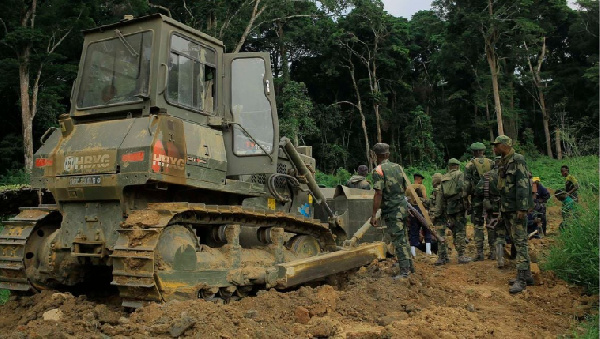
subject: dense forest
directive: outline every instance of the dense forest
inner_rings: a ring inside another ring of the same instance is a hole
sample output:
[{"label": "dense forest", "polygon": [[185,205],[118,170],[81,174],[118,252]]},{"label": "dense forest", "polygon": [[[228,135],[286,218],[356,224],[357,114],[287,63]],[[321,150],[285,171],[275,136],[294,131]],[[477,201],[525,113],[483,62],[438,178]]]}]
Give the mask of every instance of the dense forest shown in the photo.
[{"label": "dense forest", "polygon": [[506,134],[517,140],[521,151],[529,155],[572,156],[598,153],[599,89],[598,0],[580,0],[569,6],[565,0],[434,0],[431,10],[418,12],[409,19],[389,15],[380,0],[283,1],[279,0],[151,0],[5,0],[0,3],[0,94],[3,122],[0,126],[0,174],[25,167],[27,154],[39,146],[39,140],[48,127],[56,126],[57,116],[68,111],[71,86],[76,76],[83,38],[81,30],[117,21],[125,15],[143,16],[152,13],[161,13],[223,40],[228,51],[267,51],[271,54],[278,98],[281,132],[301,144],[312,145],[321,171],[331,172],[340,167],[351,169],[367,161],[368,151],[375,142],[384,141],[391,145],[394,159],[404,164],[416,166],[440,165],[450,157],[466,157],[468,146],[475,141],[488,142],[499,134]]}]

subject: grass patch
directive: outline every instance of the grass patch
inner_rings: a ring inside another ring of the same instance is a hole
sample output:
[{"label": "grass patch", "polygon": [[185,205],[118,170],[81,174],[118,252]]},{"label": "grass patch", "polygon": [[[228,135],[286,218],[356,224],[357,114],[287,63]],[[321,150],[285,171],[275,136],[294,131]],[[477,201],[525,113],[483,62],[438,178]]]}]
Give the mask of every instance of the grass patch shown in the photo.
[{"label": "grass patch", "polygon": [[589,294],[595,294],[599,292],[599,256],[599,236],[598,229],[599,221],[598,196],[590,192],[587,188],[582,188],[580,195],[587,207],[578,206],[574,216],[566,221],[566,228],[555,237],[555,242],[542,263],[544,269],[554,271],[558,277],[568,282],[583,286]]},{"label": "grass patch", "polygon": [[600,337],[600,332],[599,317],[597,313],[595,316],[591,316],[585,321],[581,323],[579,327],[580,331],[573,331],[573,338],[580,339],[596,339]]}]

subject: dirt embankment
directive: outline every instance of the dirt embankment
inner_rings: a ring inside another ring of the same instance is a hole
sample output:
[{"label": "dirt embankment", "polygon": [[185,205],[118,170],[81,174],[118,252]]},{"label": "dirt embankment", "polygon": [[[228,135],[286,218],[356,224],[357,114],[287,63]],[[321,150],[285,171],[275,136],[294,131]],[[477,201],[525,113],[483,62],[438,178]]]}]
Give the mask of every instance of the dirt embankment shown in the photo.
[{"label": "dirt embankment", "polygon": [[[391,260],[372,264],[349,275],[332,286],[303,287],[286,293],[270,290],[226,305],[200,300],[149,305],[132,313],[125,312],[120,308],[118,297],[100,302],[86,300],[85,296],[76,297],[66,294],[44,292],[31,297],[12,300],[0,308],[0,338],[166,338],[181,337],[204,338],[435,338],[492,337],[508,338],[553,337],[569,333],[583,315],[598,308],[598,296],[584,296],[580,288],[570,286],[546,271],[539,275],[539,285],[528,287],[524,293],[513,295],[508,294],[507,280],[515,275],[514,263],[510,262],[507,268],[499,270],[491,260],[463,265],[452,263],[442,267],[432,266],[433,259],[420,254],[416,262],[417,273],[407,280],[397,281],[392,279]],[[536,251],[543,250],[553,239],[547,238],[533,241]],[[552,209],[549,214],[551,218],[551,232],[555,232],[557,210]]]}]

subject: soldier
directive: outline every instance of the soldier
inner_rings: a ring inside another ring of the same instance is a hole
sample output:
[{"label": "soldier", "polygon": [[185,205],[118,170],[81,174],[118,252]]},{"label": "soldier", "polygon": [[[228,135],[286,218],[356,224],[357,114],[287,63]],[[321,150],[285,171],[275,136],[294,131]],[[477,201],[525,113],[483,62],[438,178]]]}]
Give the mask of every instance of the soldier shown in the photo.
[{"label": "soldier", "polygon": [[534,283],[530,268],[530,260],[528,252],[527,215],[529,209],[533,207],[532,190],[532,186],[528,177],[529,171],[523,156],[516,153],[512,147],[512,141],[507,135],[499,135],[494,142],[494,153],[502,156],[498,170],[498,187],[501,197],[501,217],[506,227],[510,234],[516,248],[517,272],[517,276],[509,290],[510,293],[519,293],[526,289],[526,285],[531,285]]},{"label": "soldier", "polygon": [[[440,239],[446,237],[446,226],[445,221],[443,217],[443,213],[437,213],[436,206],[438,205],[438,201],[441,197],[440,186],[442,177],[442,173],[435,173],[432,177],[432,182],[433,190],[430,199],[430,215],[432,215],[432,221],[436,229],[436,233]],[[449,262],[448,251],[448,247],[446,242],[438,242],[438,260],[434,264],[437,266],[443,265]]]},{"label": "soldier", "polygon": [[458,258],[458,263],[462,264],[471,262],[473,260],[464,254],[466,245],[466,229],[465,206],[464,175],[459,169],[460,163],[457,159],[453,158],[448,161],[448,173],[442,175],[439,196],[436,200],[435,212],[434,216],[436,220],[443,215],[446,218],[448,225],[452,228],[454,245],[456,249]]},{"label": "soldier", "polygon": [[[479,142],[471,144],[471,149],[474,158],[469,161],[466,165],[465,172],[465,181],[466,195],[471,197],[471,218],[474,228],[474,237],[477,250],[477,254],[473,261],[480,261],[484,260],[484,239],[483,196],[479,194],[475,188],[484,173],[488,172],[493,166],[493,161],[484,157],[485,145]],[[490,238],[489,229],[488,227],[488,241],[490,248],[490,259],[495,259],[493,242]]]},{"label": "soldier", "polygon": [[357,188],[361,189],[370,190],[371,188],[370,184],[366,179],[368,169],[366,165],[360,165],[357,170],[357,174],[352,176],[346,183],[346,186],[352,188]]},{"label": "soldier", "polygon": [[381,205],[382,217],[386,222],[388,232],[394,245],[400,273],[393,279],[406,278],[415,270],[409,252],[409,247],[407,239],[407,229],[406,225],[408,210],[405,195],[407,184],[403,177],[403,170],[401,166],[389,161],[389,145],[384,143],[378,143],[374,145],[373,150],[377,157],[377,166],[373,173],[373,186],[375,193],[373,200],[373,210],[370,222],[373,227],[377,227],[377,221],[376,214]]},{"label": "soldier", "polygon": [[[420,236],[422,230],[425,242],[425,250],[427,255],[431,255],[431,247],[432,237],[428,228],[421,225],[417,219],[411,216],[409,224],[409,239],[411,254],[414,258],[416,255],[416,249],[421,242]],[[414,183],[411,185],[417,196],[410,194],[408,197],[408,202],[422,215],[423,213],[418,206],[416,199],[420,199],[424,205],[427,205],[426,187],[422,184],[424,176],[419,173],[415,173],[413,176]]]},{"label": "soldier", "polygon": [[[500,209],[500,193],[498,189],[498,168],[495,163],[493,168],[482,176],[475,189],[476,194],[483,197],[483,208],[485,217],[485,221],[488,234],[488,242],[490,246],[490,250],[498,261],[498,268],[504,267],[504,251],[506,231],[499,217]],[[498,156],[496,160],[501,159]]]}]

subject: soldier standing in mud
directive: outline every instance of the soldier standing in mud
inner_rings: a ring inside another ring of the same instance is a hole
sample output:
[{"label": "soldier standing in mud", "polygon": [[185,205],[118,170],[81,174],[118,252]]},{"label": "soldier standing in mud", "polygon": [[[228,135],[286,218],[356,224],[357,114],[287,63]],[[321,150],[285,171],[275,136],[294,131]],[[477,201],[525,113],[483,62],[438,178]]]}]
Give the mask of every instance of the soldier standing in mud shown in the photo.
[{"label": "soldier standing in mud", "polygon": [[491,170],[485,173],[475,187],[477,194],[483,197],[483,207],[488,235],[488,241],[490,245],[490,249],[494,249],[494,253],[497,260],[498,269],[504,267],[504,248],[506,241],[506,231],[504,225],[499,218],[500,208],[500,193],[498,189],[498,164],[501,157],[497,157],[496,162]]},{"label": "soldier standing in mud", "polygon": [[357,170],[357,174],[352,176],[346,183],[345,187],[346,186],[350,188],[357,188],[361,189],[370,190],[371,188],[370,184],[366,179],[368,169],[366,165],[360,165]]},{"label": "soldier standing in mud", "polygon": [[[434,225],[439,239],[445,238],[446,234],[446,225],[445,221],[442,217],[443,213],[438,213],[435,206],[439,206],[438,199],[441,199],[440,184],[441,184],[442,174],[440,173],[435,173],[432,177],[432,185],[433,189],[432,194],[430,200],[430,205],[431,207],[429,212],[432,217],[432,221]],[[446,242],[438,242],[438,253],[437,251],[438,258],[434,265],[438,266],[443,265],[449,262],[448,251],[448,246]]]},{"label": "soldier standing in mud", "polygon": [[370,222],[373,227],[377,227],[377,221],[376,214],[380,207],[382,211],[382,219],[384,219],[387,226],[387,230],[394,246],[400,272],[393,279],[406,278],[414,271],[413,263],[409,253],[409,247],[407,239],[407,229],[406,224],[408,212],[407,203],[405,196],[405,192],[407,188],[407,183],[403,177],[403,170],[401,166],[388,160],[389,156],[389,145],[385,143],[378,143],[374,145],[373,150],[377,157],[377,166],[373,173],[373,186],[375,193],[373,200],[373,206],[372,215]]},{"label": "soldier standing in mud", "polygon": [[[471,218],[474,228],[474,235],[477,253],[473,261],[480,261],[484,260],[484,222],[483,197],[475,188],[484,173],[488,172],[493,166],[493,161],[484,157],[485,145],[480,142],[472,143],[470,148],[473,153],[473,158],[466,164],[465,173],[465,188],[467,196],[470,196],[471,206]],[[495,250],[493,246],[493,240],[488,231],[488,241],[490,249],[490,254],[489,259],[495,260]]]},{"label": "soldier standing in mud", "polygon": [[[439,197],[436,202],[434,218],[437,219],[444,216],[452,229],[454,245],[458,256],[458,263],[463,264],[471,262],[471,258],[465,255],[466,239],[466,228],[465,205],[466,195],[464,189],[464,175],[460,170],[460,163],[457,159],[453,158],[448,161],[448,172],[442,176],[440,188]],[[445,262],[449,262],[448,257]]]},{"label": "soldier standing in mud", "polygon": [[533,207],[532,190],[532,186],[528,176],[529,172],[525,159],[523,156],[515,152],[512,146],[512,141],[507,135],[499,135],[494,142],[494,153],[502,156],[499,166],[498,172],[499,176],[498,183],[501,199],[501,217],[513,240],[517,254],[517,275],[508,291],[511,293],[519,293],[526,289],[526,285],[533,285],[534,281],[531,273],[529,253],[528,254],[527,214],[529,209]]}]

